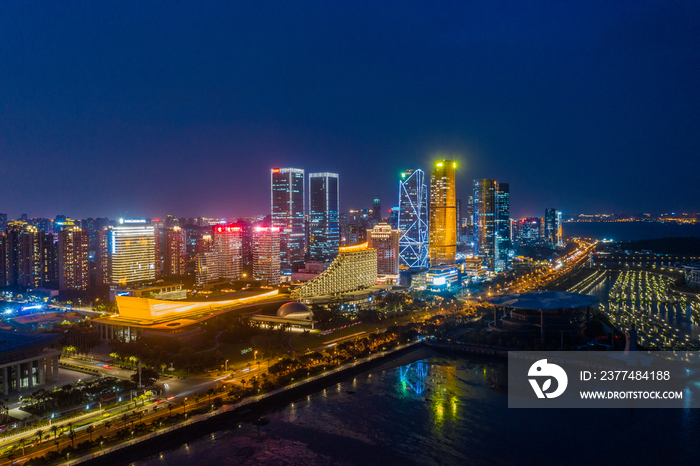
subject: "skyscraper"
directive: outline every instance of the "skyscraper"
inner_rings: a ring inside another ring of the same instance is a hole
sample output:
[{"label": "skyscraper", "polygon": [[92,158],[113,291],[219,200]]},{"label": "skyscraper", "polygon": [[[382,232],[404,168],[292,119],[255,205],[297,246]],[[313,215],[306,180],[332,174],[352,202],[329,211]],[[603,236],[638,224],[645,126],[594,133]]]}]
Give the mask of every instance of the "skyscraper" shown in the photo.
[{"label": "skyscraper", "polygon": [[429,244],[430,266],[455,263],[456,257],[456,208],[455,185],[455,175],[456,163],[448,160],[436,161],[431,174],[430,203]]},{"label": "skyscraper", "polygon": [[399,239],[400,233],[398,230],[392,229],[390,225],[381,222],[368,232],[368,247],[377,250],[377,275],[395,275],[399,274]]},{"label": "skyscraper", "polygon": [[495,219],[496,249],[496,257],[495,268],[503,270],[507,268],[509,263],[509,251],[511,242],[510,227],[509,192],[509,183],[496,183],[496,215]]},{"label": "skyscraper", "polygon": [[495,180],[491,179],[479,179],[474,181],[474,222],[476,250],[478,255],[482,259],[482,263],[486,265],[487,269],[491,271],[495,271],[496,261],[497,244],[496,237],[496,212],[497,208],[496,201],[497,184]]},{"label": "skyscraper", "polygon": [[7,226],[7,214],[3,213],[0,213],[0,235],[4,234],[6,232]]},{"label": "skyscraper", "polygon": [[186,255],[187,251],[186,236],[186,231],[177,225],[156,230],[156,271],[160,273],[162,277],[177,277],[186,275]]},{"label": "skyscraper", "polygon": [[155,245],[154,226],[145,224],[145,220],[126,220],[120,219],[120,224],[109,230],[110,263],[110,275],[112,283],[126,285],[134,283],[155,281]]},{"label": "skyscraper", "polygon": [[399,244],[400,269],[415,269],[428,268],[429,264],[428,247],[428,226],[427,191],[424,172],[418,169],[402,172],[399,184],[398,228],[401,233]]},{"label": "skyscraper", "polygon": [[266,285],[274,285],[279,284],[281,271],[280,262],[280,228],[276,226],[257,226],[253,228],[253,267],[254,279],[263,281]]},{"label": "skyscraper", "polygon": [[461,238],[463,234],[463,229],[462,200],[457,198],[455,202],[456,208],[456,234],[457,242],[461,242]]},{"label": "skyscraper", "polygon": [[213,235],[214,249],[218,259],[218,265],[219,277],[223,280],[239,280],[242,275],[242,253],[243,229],[241,225],[218,225],[213,227]]},{"label": "skyscraper", "polygon": [[90,236],[88,231],[75,226],[73,227],[67,227],[58,233],[58,272],[59,290],[87,290],[89,286],[89,258]]},{"label": "skyscraper", "polygon": [[34,226],[21,221],[8,222],[4,245],[4,278],[6,286],[13,286],[36,287],[43,286],[48,287],[57,286],[56,251],[53,235],[44,233]]},{"label": "skyscraper", "polygon": [[310,173],[309,178],[309,255],[311,260],[328,262],[335,258],[338,254],[340,237],[339,226],[339,178],[337,174],[331,173]]},{"label": "skyscraper", "polygon": [[292,168],[272,168],[271,173],[271,224],[280,228],[280,261],[282,274],[290,275],[293,269],[304,262],[305,244],[305,228],[304,224],[305,206],[304,179],[304,170]]},{"label": "skyscraper", "polygon": [[550,208],[545,210],[544,225],[544,234],[545,240],[550,246],[555,247],[560,245],[562,240],[561,237],[561,213],[555,209]]},{"label": "skyscraper", "polygon": [[382,218],[381,205],[381,201],[379,197],[375,196],[373,199],[373,220],[374,218],[376,224],[376,222],[381,222]]}]

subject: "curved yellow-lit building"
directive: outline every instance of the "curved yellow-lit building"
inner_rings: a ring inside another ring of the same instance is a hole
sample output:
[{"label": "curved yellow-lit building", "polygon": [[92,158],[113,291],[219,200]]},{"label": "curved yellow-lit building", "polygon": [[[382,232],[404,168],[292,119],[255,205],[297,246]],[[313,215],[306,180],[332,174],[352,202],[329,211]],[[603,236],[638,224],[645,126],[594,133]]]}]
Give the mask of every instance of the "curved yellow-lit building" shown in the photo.
[{"label": "curved yellow-lit building", "polygon": [[303,299],[316,296],[331,295],[355,291],[374,286],[377,282],[377,253],[375,249],[368,248],[368,242],[359,245],[340,248],[339,254],[326,270],[317,277],[291,292],[294,299]]}]

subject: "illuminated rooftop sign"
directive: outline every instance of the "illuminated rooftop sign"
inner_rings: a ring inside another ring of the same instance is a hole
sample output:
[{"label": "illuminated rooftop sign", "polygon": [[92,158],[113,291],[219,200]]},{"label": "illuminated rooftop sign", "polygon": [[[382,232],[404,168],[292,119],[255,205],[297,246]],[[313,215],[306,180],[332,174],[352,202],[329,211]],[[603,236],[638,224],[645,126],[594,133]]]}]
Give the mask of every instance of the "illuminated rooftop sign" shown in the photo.
[{"label": "illuminated rooftop sign", "polygon": [[243,230],[241,226],[233,225],[220,225],[214,228],[217,233],[219,233],[239,232]]},{"label": "illuminated rooftop sign", "polygon": [[119,221],[120,224],[145,224],[147,223],[146,219],[126,219],[120,218]]}]

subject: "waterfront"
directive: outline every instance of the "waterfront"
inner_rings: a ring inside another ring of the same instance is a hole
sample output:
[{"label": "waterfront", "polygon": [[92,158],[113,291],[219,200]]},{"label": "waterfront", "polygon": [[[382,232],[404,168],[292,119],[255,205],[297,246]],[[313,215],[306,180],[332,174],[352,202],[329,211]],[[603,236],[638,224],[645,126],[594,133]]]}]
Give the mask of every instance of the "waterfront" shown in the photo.
[{"label": "waterfront", "polygon": [[605,310],[611,320],[622,332],[633,322],[638,330],[638,339],[641,344],[650,347],[658,347],[671,346],[675,343],[696,345],[700,344],[700,326],[698,320],[700,309],[697,300],[688,298],[684,295],[670,294],[671,279],[662,275],[646,271],[627,271],[617,272],[611,271],[605,278],[591,289],[588,294],[595,296],[600,300],[601,309]]},{"label": "waterfront", "polygon": [[[228,426],[214,431],[202,430],[202,436],[183,445],[174,445],[164,438],[161,452],[151,452],[152,456],[134,463],[139,466],[213,464],[302,464],[307,465],[354,464],[595,464],[602,458],[640,464],[677,462],[685,465],[696,458],[695,440],[700,430],[700,415],[695,410],[508,410],[506,393],[488,388],[496,377],[503,376],[506,366],[501,359],[477,357],[456,357],[421,348],[397,359],[299,399],[276,411],[263,414],[271,422],[259,429],[248,423],[230,421]],[[641,446],[652,435],[656,448],[648,449]]]},{"label": "waterfront", "polygon": [[619,241],[628,240],[632,241],[668,237],[700,237],[700,225],[653,222],[566,222],[562,224],[564,237],[588,237],[601,240],[604,239],[611,239],[615,241]]}]

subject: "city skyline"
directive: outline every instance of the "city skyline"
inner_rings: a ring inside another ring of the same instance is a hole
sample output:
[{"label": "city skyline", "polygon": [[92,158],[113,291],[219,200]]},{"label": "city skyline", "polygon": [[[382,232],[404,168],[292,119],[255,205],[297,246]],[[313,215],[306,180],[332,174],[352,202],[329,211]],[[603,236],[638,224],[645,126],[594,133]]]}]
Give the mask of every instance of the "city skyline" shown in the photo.
[{"label": "city skyline", "polygon": [[698,5],[648,2],[593,6],[586,2],[524,6],[517,2],[476,7],[459,2],[405,6],[370,5],[358,10],[346,5],[317,4],[312,7],[279,4],[270,11],[259,5],[174,5],[163,11],[160,6],[122,2],[82,12],[77,5],[6,4],[0,7],[0,60],[8,66],[0,95],[0,212],[45,217],[61,213],[75,217],[137,217],[171,213],[183,216],[249,216],[266,210],[268,167],[285,166],[338,173],[343,177],[342,210],[371,204],[373,196],[392,200],[396,178],[405,168],[428,168],[433,159],[443,158],[458,161],[457,197],[465,200],[472,179],[508,179],[511,185],[513,217],[535,216],[555,198],[561,212],[699,211],[693,188],[700,145],[693,123],[698,120],[697,67],[687,66],[700,56],[700,42],[694,28],[700,13]]}]

